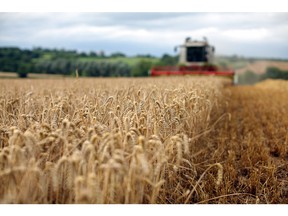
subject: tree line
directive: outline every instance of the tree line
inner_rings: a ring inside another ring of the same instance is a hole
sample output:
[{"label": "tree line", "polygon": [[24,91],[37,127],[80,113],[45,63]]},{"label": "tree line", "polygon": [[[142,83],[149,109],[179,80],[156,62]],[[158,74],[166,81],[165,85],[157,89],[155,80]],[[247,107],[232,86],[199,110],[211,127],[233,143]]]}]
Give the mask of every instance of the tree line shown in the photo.
[{"label": "tree line", "polygon": [[178,56],[172,56],[165,54],[155,62],[155,57],[151,55],[140,55],[134,56],[141,59],[137,63],[132,65],[121,61],[109,61],[109,59],[122,58],[128,57],[121,52],[117,52],[107,55],[102,51],[98,53],[94,52],[87,53],[83,52],[78,52],[74,50],[33,48],[32,50],[26,49],[22,49],[15,47],[7,47],[5,48],[0,48],[0,71],[9,72],[17,72],[20,77],[26,77],[28,73],[36,73],[55,74],[70,75],[74,73],[77,67],[80,76],[99,76],[104,77],[115,76],[113,77],[122,76],[148,76],[148,72],[151,67],[155,65],[176,65],[178,60]]}]

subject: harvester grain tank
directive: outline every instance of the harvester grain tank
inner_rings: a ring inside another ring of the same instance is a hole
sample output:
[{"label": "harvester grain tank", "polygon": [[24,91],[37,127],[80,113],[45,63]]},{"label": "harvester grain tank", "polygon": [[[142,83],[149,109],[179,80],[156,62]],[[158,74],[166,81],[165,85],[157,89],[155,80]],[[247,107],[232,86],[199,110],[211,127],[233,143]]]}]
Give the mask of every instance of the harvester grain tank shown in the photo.
[{"label": "harvester grain tank", "polygon": [[209,44],[205,36],[202,41],[193,40],[189,37],[185,39],[185,40],[183,45],[175,47],[176,52],[178,47],[180,48],[179,57],[179,64],[176,66],[157,66],[153,67],[150,71],[150,76],[160,76],[183,75],[193,75],[220,76],[227,77],[233,79],[233,83],[237,83],[237,78],[235,74],[234,70],[228,69],[222,69],[214,64],[213,65],[214,59],[215,48]]}]

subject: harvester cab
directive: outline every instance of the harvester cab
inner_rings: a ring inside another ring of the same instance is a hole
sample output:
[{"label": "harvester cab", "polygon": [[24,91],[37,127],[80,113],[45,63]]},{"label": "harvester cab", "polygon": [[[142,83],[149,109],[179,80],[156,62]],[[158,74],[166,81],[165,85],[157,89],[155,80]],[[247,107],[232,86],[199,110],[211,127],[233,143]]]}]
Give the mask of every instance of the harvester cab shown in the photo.
[{"label": "harvester cab", "polygon": [[[209,45],[207,40],[205,37],[203,41],[193,41],[189,36],[187,39],[186,37],[184,44],[179,46],[178,47],[180,47],[179,62],[180,65],[184,65],[188,66],[193,65],[197,65],[212,64],[214,59],[214,53],[215,49],[214,47]],[[177,52],[177,46],[173,49]]]},{"label": "harvester cab", "polygon": [[150,71],[151,76],[160,76],[183,75],[194,75],[217,76],[221,76],[230,78],[234,84],[237,83],[237,78],[234,71],[235,70],[220,68],[214,64],[213,65],[215,49],[213,46],[209,45],[208,40],[204,37],[202,41],[193,40],[189,37],[185,39],[185,40],[183,45],[176,46],[174,50],[177,52],[178,48],[180,48],[179,57],[179,62],[177,66],[157,66],[153,67]]}]

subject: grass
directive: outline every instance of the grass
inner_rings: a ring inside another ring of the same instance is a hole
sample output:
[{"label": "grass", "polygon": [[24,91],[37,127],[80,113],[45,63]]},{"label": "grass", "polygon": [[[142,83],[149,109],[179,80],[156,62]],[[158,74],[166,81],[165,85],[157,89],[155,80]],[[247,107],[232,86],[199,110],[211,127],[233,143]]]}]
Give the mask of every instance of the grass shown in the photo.
[{"label": "grass", "polygon": [[160,60],[156,58],[152,58],[136,57],[124,57],[106,58],[98,58],[86,57],[82,57],[84,58],[79,58],[79,61],[84,61],[82,62],[89,61],[99,61],[115,62],[122,62],[127,64],[131,66],[133,66],[137,64],[138,62],[143,61],[149,61],[155,63],[159,61]]}]

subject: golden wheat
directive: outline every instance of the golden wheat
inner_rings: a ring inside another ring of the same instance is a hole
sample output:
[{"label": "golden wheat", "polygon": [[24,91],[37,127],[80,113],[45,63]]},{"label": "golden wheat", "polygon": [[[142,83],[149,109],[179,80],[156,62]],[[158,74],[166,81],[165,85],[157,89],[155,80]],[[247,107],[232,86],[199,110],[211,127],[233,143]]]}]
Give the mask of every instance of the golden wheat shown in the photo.
[{"label": "golden wheat", "polygon": [[[256,92],[241,92],[238,87],[226,88],[226,80],[212,77],[172,77],[174,78],[144,79],[99,79],[15,80],[0,80],[0,203],[7,203],[229,203],[255,203],[286,202],[286,183],[277,171],[282,170],[284,176],[286,163],[281,164],[278,158],[286,160],[288,148],[287,121],[281,121],[281,116],[287,115],[287,109],[275,106],[273,116],[278,124],[261,110],[261,124],[243,104],[251,97],[251,109],[265,105],[269,102],[255,99],[269,94],[271,88],[252,87]],[[275,101],[282,106],[286,105],[284,93]],[[276,190],[277,183],[282,183],[280,192]],[[252,119],[256,129],[249,125]],[[276,133],[274,124],[280,127]],[[243,109],[236,111],[238,105]]]}]

